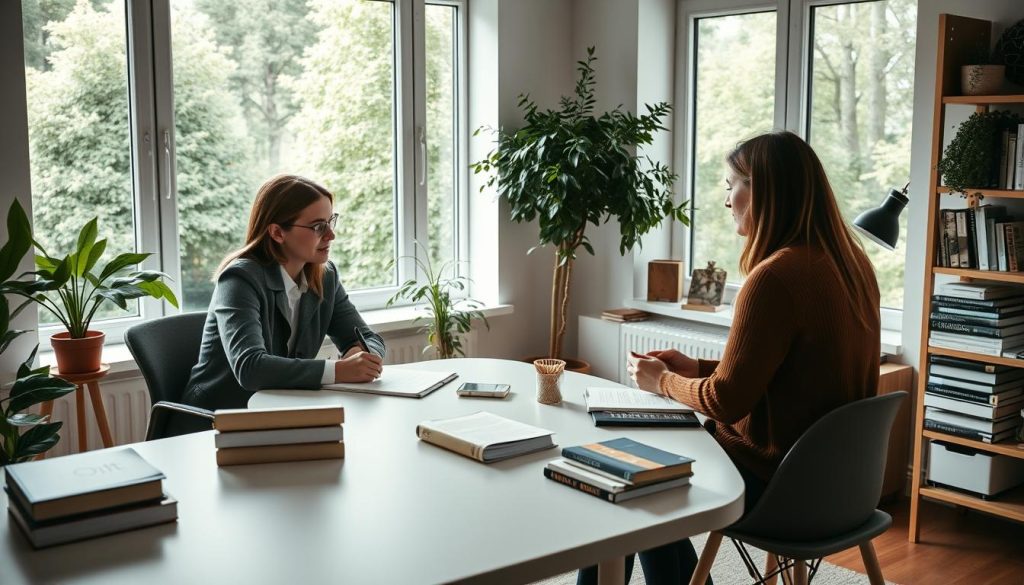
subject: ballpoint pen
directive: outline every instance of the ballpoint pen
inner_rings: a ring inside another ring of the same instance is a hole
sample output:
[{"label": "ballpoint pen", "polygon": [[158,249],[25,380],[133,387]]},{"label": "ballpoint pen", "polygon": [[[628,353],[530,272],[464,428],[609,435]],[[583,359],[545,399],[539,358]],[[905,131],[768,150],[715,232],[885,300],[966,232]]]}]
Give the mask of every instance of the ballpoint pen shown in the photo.
[{"label": "ballpoint pen", "polygon": [[370,352],[369,347],[366,339],[359,327],[355,325],[354,330],[357,339],[359,344],[365,352]]}]

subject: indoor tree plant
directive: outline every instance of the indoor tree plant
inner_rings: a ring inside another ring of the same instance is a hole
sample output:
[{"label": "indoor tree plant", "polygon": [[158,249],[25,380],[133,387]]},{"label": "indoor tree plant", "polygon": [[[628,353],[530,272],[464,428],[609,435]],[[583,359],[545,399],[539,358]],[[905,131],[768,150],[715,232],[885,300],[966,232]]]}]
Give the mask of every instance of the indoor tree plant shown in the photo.
[{"label": "indoor tree plant", "polygon": [[[74,384],[50,376],[48,367],[32,368],[38,346],[37,344],[26,361],[19,366],[14,382],[6,396],[0,396],[0,467],[27,460],[53,447],[59,440],[58,432],[63,422],[49,422],[46,416],[23,412],[33,405],[58,398],[75,390]],[[11,328],[11,322],[31,301],[24,301],[12,311],[5,295],[14,292],[11,279],[24,256],[30,248],[30,236],[26,214],[16,200],[10,209],[7,218],[8,240],[0,250],[0,355],[7,351],[16,338],[30,331]]]},{"label": "indoor tree plant", "polygon": [[676,177],[666,166],[636,152],[637,147],[652,144],[654,132],[667,129],[661,124],[672,108],[665,102],[647,106],[647,114],[637,116],[619,107],[595,116],[594,47],[589,47],[585,61],[578,61],[578,76],[573,97],[561,97],[559,109],[541,111],[529,96],[521,95],[518,103],[524,114],[524,125],[516,131],[490,129],[497,137],[497,147],[483,159],[471,165],[476,173],[494,171],[480,190],[497,184],[497,196],[507,198],[514,222],[538,220],[540,247],[551,243],[555,248],[548,357],[560,357],[566,326],[572,268],[579,247],[593,255],[594,251],[585,233],[588,222],[596,226],[615,217],[620,225],[620,253],[624,254],[640,241],[640,237],[669,216],[689,225],[684,203],[674,205],[671,188]]},{"label": "indoor tree plant", "polygon": [[23,212],[14,221],[24,223],[11,232],[11,240],[18,238],[25,240],[18,245],[34,245],[41,252],[34,257],[37,270],[20,276],[35,276],[31,279],[7,283],[10,291],[34,301],[50,312],[63,324],[67,331],[53,335],[51,339],[59,370],[64,373],[82,373],[99,370],[104,336],[102,332],[90,330],[89,326],[96,312],[106,300],[127,311],[127,300],[148,296],[165,299],[177,309],[178,303],[173,291],[160,279],[167,277],[162,271],[130,270],[149,257],[150,253],[124,253],[116,256],[96,272],[99,260],[106,249],[107,239],[98,239],[98,221],[95,217],[86,223],[80,231],[74,251],[62,257],[52,257],[33,236],[26,216]]},{"label": "indoor tree plant", "polygon": [[[412,257],[417,267],[425,276],[425,282],[418,282],[414,279],[407,280],[395,294],[387,301],[386,306],[390,307],[399,300],[405,299],[414,303],[425,302],[430,321],[419,330],[427,335],[428,345],[424,347],[424,353],[433,349],[437,358],[444,359],[465,355],[462,345],[462,335],[470,331],[472,319],[479,318],[489,330],[489,324],[483,313],[479,310],[482,306],[479,302],[469,299],[453,299],[451,295],[452,291],[465,291],[470,281],[467,277],[456,275],[456,263],[452,261],[443,262],[436,272],[428,257],[424,260]],[[421,321],[425,317],[416,317],[415,322]],[[427,250],[421,247],[426,258]],[[447,272],[450,276],[444,277]]]}]

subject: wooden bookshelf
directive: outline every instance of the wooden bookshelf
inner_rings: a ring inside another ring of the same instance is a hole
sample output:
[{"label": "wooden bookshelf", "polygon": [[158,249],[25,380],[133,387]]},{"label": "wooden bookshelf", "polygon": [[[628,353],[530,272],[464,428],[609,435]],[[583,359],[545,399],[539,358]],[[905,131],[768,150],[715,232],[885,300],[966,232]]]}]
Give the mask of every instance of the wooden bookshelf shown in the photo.
[{"label": "wooden bookshelf", "polygon": [[[960,67],[967,63],[973,46],[991,44],[992,22],[944,14],[939,17],[936,81],[931,152],[931,168],[927,201],[929,222],[926,239],[925,262],[930,268],[923,287],[923,307],[920,334],[921,350],[914,407],[914,443],[912,467],[912,481],[908,538],[912,542],[919,541],[921,520],[920,513],[921,498],[929,498],[1024,522],[1024,485],[990,500],[953,490],[925,485],[925,455],[929,440],[938,440],[968,446],[982,451],[1024,459],[1024,447],[1012,442],[991,444],[924,429],[924,397],[927,386],[929,355],[944,355],[993,364],[1024,368],[1024,360],[1000,357],[929,346],[931,304],[936,275],[954,276],[964,280],[983,280],[1024,285],[1024,273],[973,270],[938,266],[937,243],[940,237],[941,219],[938,210],[941,196],[953,193],[951,189],[940,186],[937,165],[941,157],[945,124],[945,106],[950,104],[973,105],[979,111],[1001,106],[1024,103],[1024,94],[976,96],[957,95],[960,89]],[[984,189],[968,189],[967,205],[978,205],[978,196],[995,199],[1024,199],[1024,190]]]}]

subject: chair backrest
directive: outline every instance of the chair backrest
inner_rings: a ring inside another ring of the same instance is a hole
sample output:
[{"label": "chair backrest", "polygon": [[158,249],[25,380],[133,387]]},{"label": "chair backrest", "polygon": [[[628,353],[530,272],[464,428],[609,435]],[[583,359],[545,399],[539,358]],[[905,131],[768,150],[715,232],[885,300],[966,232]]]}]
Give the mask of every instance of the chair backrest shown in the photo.
[{"label": "chair backrest", "polygon": [[908,394],[901,391],[856,401],[835,409],[813,424],[789,450],[759,501],[730,530],[779,540],[808,541],[842,534],[858,527],[868,519],[875,509],[880,497],[888,446],[892,425],[899,407]]},{"label": "chair backrest", "polygon": [[195,312],[155,319],[129,328],[125,333],[125,341],[147,384],[152,403],[160,401],[180,402],[192,368],[198,361],[204,326],[207,316],[206,312]]}]

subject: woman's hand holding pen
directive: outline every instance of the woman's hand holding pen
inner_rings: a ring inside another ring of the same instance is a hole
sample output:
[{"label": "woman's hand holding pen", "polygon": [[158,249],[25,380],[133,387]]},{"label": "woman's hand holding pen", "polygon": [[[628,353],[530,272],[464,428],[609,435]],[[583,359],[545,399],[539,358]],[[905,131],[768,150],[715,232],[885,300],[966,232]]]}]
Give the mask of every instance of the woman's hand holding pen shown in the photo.
[{"label": "woman's hand holding pen", "polygon": [[357,346],[352,346],[335,365],[335,381],[340,382],[371,382],[382,374],[382,358]]}]

